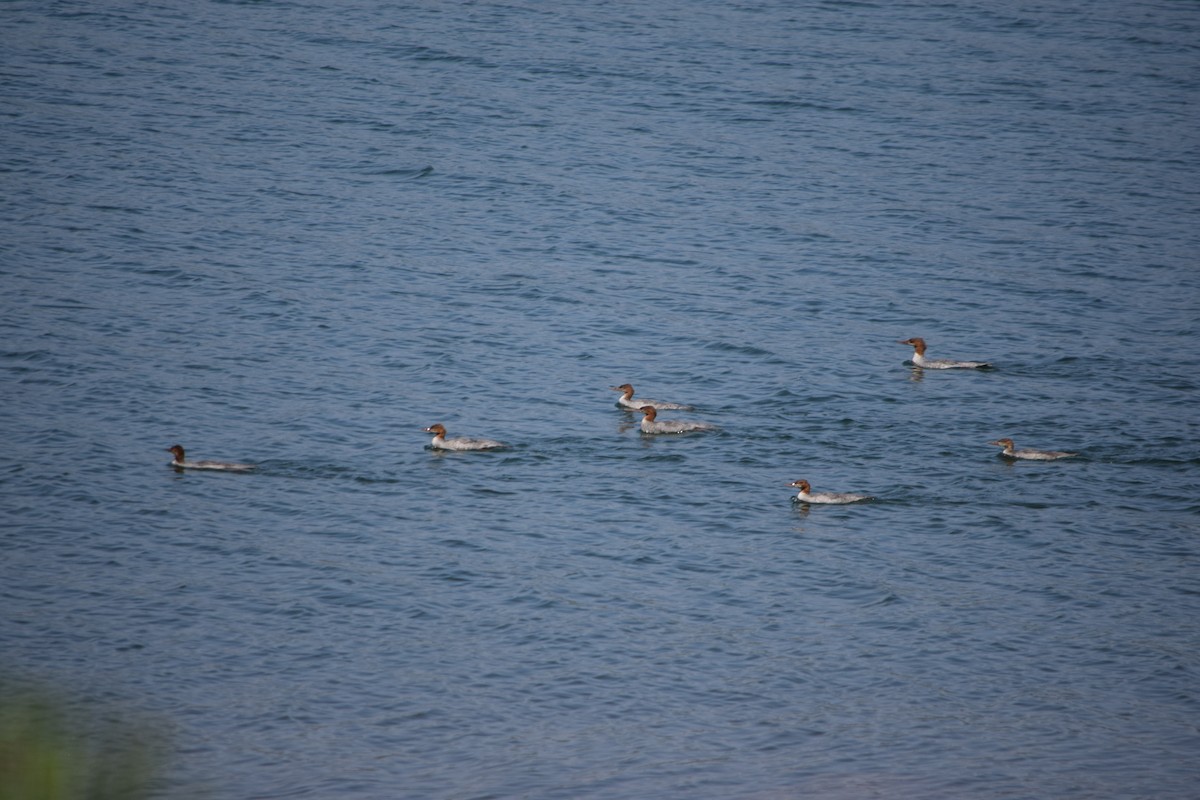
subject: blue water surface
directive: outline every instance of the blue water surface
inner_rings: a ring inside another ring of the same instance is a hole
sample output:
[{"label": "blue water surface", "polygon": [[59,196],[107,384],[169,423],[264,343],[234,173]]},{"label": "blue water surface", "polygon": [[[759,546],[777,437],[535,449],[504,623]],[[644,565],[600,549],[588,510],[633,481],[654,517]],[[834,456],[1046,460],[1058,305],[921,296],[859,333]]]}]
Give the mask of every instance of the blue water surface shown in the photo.
[{"label": "blue water surface", "polygon": [[[157,722],[170,746],[155,795],[164,798],[1194,798],[1200,781],[1200,414],[1200,347],[1200,5],[1178,2],[641,2],[119,1],[5,2],[0,126],[0,671]],[[662,415],[715,423],[718,433],[645,437],[608,387],[628,381],[644,396],[695,405]],[[433,453],[421,429],[433,423],[512,445],[490,453]],[[194,457],[256,462],[255,474],[175,473],[163,449],[178,442]],[[926,337],[930,356],[989,360],[992,371],[923,371],[908,364],[907,337]],[[825,507],[794,504],[787,483],[804,477],[818,490],[870,492],[872,503]],[[1006,462],[989,440],[1081,453],[1061,463]]]}]

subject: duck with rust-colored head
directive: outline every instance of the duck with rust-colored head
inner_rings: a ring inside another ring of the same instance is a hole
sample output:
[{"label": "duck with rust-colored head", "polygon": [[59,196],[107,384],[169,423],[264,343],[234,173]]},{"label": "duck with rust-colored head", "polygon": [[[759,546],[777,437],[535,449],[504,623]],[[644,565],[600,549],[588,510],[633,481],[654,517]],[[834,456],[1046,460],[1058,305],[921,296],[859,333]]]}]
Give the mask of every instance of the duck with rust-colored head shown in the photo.
[{"label": "duck with rust-colored head", "polygon": [[820,504],[848,504],[874,499],[868,495],[849,493],[813,492],[810,484],[807,480],[801,479],[790,482],[788,486],[799,490],[794,500],[798,502]]},{"label": "duck with rust-colored head", "polygon": [[434,434],[430,444],[431,449],[440,450],[466,451],[495,449],[506,447],[503,443],[494,440],[483,438],[459,437],[447,437],[446,428],[438,422],[422,430]]},{"label": "duck with rust-colored head", "polygon": [[188,461],[184,449],[181,445],[176,444],[166,450],[174,455],[170,465],[176,469],[211,470],[235,471],[243,472],[255,469],[255,465],[249,464],[208,460]]},{"label": "duck with rust-colored head", "polygon": [[709,423],[702,422],[675,420],[657,420],[657,409],[652,406],[642,406],[639,410],[644,414],[643,418],[640,423],[640,428],[643,433],[650,434],[673,434],[700,431],[709,431],[716,430],[716,426]]},{"label": "duck with rust-colored head", "polygon": [[988,443],[1003,448],[1001,456],[1014,459],[1036,460],[1049,461],[1077,456],[1079,453],[1062,451],[1048,451],[1032,449],[1016,449],[1014,442],[1011,438],[1002,438]]},{"label": "duck with rust-colored head", "polygon": [[913,346],[914,352],[912,359],[912,363],[920,367],[930,369],[984,369],[992,367],[991,363],[976,361],[960,361],[941,359],[930,359],[925,356],[927,346],[925,340],[919,337],[914,337],[905,340],[901,340],[897,343]]},{"label": "duck with rust-colored head", "polygon": [[650,406],[660,410],[690,410],[691,406],[669,402],[645,399],[633,400],[634,388],[631,384],[626,383],[619,386],[610,387],[611,390],[621,392],[621,396],[617,399],[617,406],[623,409],[631,411],[637,411],[646,406]]}]

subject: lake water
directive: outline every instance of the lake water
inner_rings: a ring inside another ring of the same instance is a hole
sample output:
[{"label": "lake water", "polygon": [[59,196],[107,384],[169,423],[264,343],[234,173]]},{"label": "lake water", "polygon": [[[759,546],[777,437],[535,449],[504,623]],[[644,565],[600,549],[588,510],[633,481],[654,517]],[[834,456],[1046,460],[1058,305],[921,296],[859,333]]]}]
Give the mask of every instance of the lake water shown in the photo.
[{"label": "lake water", "polygon": [[[156,795],[163,798],[1156,798],[1194,798],[1200,781],[1200,267],[1200,5],[1188,2],[646,2],[36,2],[4,3],[0,183],[0,670],[163,727],[171,751]],[[643,396],[690,403],[719,433],[644,437],[608,387],[630,381]],[[257,462],[256,474],[175,473],[163,449],[178,442],[193,456]],[[921,371],[908,364],[907,337],[925,336],[932,357],[987,358],[993,371]],[[871,492],[875,502],[843,507],[794,505],[787,483],[803,477],[820,490]],[[492,453],[433,453],[424,426],[511,443]],[[1079,451],[1063,463],[1006,462],[988,442],[1005,435],[1021,446]]]}]

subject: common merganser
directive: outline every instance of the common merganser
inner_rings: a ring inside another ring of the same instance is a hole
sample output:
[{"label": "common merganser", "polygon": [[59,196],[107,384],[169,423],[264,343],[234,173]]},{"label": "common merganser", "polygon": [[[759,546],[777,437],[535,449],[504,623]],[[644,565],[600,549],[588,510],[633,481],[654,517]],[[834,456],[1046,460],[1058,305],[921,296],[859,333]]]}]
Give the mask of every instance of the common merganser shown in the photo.
[{"label": "common merganser", "polygon": [[434,449],[463,451],[472,450],[484,450],[505,447],[503,443],[489,439],[479,438],[460,437],[446,438],[446,428],[441,424],[434,424],[422,430],[434,434],[430,446]]},{"label": "common merganser", "polygon": [[652,406],[647,405],[638,409],[645,415],[640,423],[641,432],[648,434],[671,434],[695,431],[704,431],[715,430],[716,426],[703,422],[681,421],[670,420],[656,421],[657,410]]},{"label": "common merganser", "polygon": [[214,461],[210,460],[194,461],[190,462],[186,460],[184,448],[177,444],[167,449],[174,457],[170,465],[177,469],[191,469],[237,471],[247,471],[255,469],[255,465],[250,464]]},{"label": "common merganser", "polygon": [[1001,455],[1009,458],[1035,460],[1055,460],[1075,456],[1079,453],[1060,451],[1044,451],[1032,449],[1015,450],[1014,441],[1010,438],[1002,438],[997,440],[989,442],[989,444],[999,446],[1003,448]]},{"label": "common merganser", "polygon": [[929,359],[925,357],[926,343],[924,339],[917,337],[899,341],[898,343],[914,346],[914,354],[911,360],[917,366],[930,369],[975,368],[991,368],[991,364],[986,362],[970,361],[959,361],[939,359]]},{"label": "common merganser", "polygon": [[669,402],[646,399],[633,401],[634,387],[627,383],[619,386],[610,387],[611,390],[622,392],[617,402],[618,407],[632,411],[637,411],[646,406],[650,406],[660,410],[690,410],[691,406]]},{"label": "common merganser", "polygon": [[802,479],[791,482],[788,486],[800,490],[794,500],[806,503],[833,504],[847,504],[874,499],[867,495],[848,493],[812,492],[808,481]]}]

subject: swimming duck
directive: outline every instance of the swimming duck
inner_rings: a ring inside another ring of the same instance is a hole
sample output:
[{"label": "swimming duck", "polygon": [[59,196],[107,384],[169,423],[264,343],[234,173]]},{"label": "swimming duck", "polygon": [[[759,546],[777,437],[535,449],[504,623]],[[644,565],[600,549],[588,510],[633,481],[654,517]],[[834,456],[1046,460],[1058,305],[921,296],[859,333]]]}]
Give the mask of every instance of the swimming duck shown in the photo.
[{"label": "swimming duck", "polygon": [[972,361],[959,361],[940,359],[930,359],[925,357],[926,343],[924,339],[917,337],[899,341],[900,344],[910,345],[915,349],[911,360],[917,366],[930,369],[977,368],[990,368],[991,364],[986,362]]},{"label": "swimming duck", "polygon": [[669,402],[645,399],[633,400],[634,387],[627,383],[609,388],[614,391],[618,391],[622,393],[617,402],[618,407],[632,411],[637,411],[646,406],[651,406],[659,410],[690,410],[691,406]]},{"label": "swimming duck", "polygon": [[216,470],[235,471],[247,471],[255,469],[255,465],[248,464],[207,460],[195,461],[187,461],[184,448],[180,445],[176,444],[166,450],[174,455],[170,466],[179,469]]},{"label": "swimming duck", "polygon": [[641,432],[648,434],[670,434],[697,431],[706,431],[715,430],[716,426],[702,422],[668,420],[656,421],[657,410],[652,406],[642,406],[639,410],[645,415],[640,423]]},{"label": "swimming duck", "polygon": [[1010,438],[1002,438],[997,440],[989,442],[989,444],[1002,447],[1003,449],[1000,455],[1016,459],[1039,460],[1054,460],[1076,456],[1079,453],[1060,451],[1046,451],[1031,449],[1015,449],[1014,441]]},{"label": "swimming duck", "polygon": [[802,479],[791,482],[788,486],[799,490],[794,500],[806,503],[827,504],[847,504],[874,499],[870,496],[860,494],[846,493],[812,492],[808,481]]},{"label": "swimming duck", "polygon": [[446,438],[446,429],[441,423],[428,426],[422,431],[434,434],[430,444],[433,449],[462,451],[475,450],[484,450],[505,447],[503,443],[489,439],[481,438],[458,437]]}]

